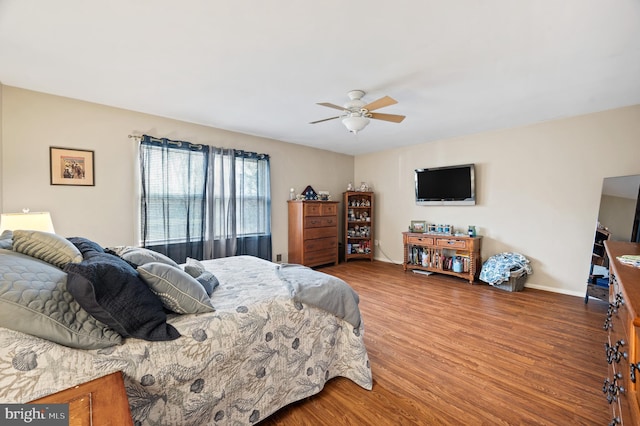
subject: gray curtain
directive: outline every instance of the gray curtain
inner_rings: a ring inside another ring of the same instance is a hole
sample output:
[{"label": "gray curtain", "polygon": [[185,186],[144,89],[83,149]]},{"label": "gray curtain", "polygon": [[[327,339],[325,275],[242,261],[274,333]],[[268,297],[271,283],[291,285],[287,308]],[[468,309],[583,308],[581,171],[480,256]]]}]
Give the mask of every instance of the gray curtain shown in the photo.
[{"label": "gray curtain", "polygon": [[213,182],[209,189],[207,200],[207,227],[209,234],[204,244],[204,259],[232,256],[236,254],[237,240],[236,214],[235,162],[233,149],[212,148],[209,153],[209,157],[207,174],[210,182]]},{"label": "gray curtain", "polygon": [[205,240],[204,258],[215,258],[236,255],[251,255],[270,260],[272,256],[270,221],[271,204],[270,191],[270,164],[269,155],[230,149],[211,148],[209,152],[208,171],[209,190],[207,198],[209,239]]},{"label": "gray curtain", "polygon": [[198,145],[182,141],[173,141],[165,138],[159,139],[144,135],[140,141],[141,199],[141,238],[143,247],[149,248],[164,254],[179,262],[184,262],[187,257],[202,259],[206,227],[206,198],[208,153],[209,147],[205,145]]},{"label": "gray curtain", "polygon": [[271,217],[270,174],[269,155],[193,144],[187,142],[153,138],[145,134],[140,142],[140,162],[142,185],[141,208],[141,237],[143,246],[165,254],[181,264],[188,258],[206,259],[239,255],[251,255],[270,260],[272,256],[270,223]]}]

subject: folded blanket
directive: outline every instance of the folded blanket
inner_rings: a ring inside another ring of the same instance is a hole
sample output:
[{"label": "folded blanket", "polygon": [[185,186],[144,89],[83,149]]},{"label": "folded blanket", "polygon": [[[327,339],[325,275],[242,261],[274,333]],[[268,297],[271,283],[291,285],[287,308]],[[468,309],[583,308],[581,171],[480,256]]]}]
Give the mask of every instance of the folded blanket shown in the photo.
[{"label": "folded blanket", "polygon": [[295,264],[283,264],[278,266],[277,273],[280,279],[287,285],[294,300],[299,302],[308,304],[327,311],[348,322],[356,328],[360,326],[361,318],[358,306],[359,296],[347,283],[340,279],[304,266]]}]

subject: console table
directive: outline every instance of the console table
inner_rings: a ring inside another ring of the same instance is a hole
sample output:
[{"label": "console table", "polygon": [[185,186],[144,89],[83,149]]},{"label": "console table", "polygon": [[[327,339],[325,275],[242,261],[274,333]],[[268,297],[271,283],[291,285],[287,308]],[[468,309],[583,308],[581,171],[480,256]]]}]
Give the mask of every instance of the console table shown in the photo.
[{"label": "console table", "polygon": [[472,284],[479,275],[481,266],[481,237],[456,236],[450,235],[403,232],[404,258],[403,266],[405,271],[410,270],[420,270],[451,275],[466,279]]}]

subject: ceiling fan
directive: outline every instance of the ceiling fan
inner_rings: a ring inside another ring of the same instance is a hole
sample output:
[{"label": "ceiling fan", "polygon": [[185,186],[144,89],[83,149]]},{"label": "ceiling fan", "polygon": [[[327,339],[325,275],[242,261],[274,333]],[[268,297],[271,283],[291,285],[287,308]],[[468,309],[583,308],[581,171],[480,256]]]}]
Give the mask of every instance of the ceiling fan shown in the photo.
[{"label": "ceiling fan", "polygon": [[345,113],[342,115],[328,118],[311,122],[310,124],[314,124],[339,118],[342,118],[342,122],[349,131],[355,134],[365,128],[369,123],[371,119],[375,119],[399,123],[403,121],[405,116],[401,115],[378,113],[372,111],[398,103],[392,97],[385,96],[367,104],[361,99],[366,93],[361,90],[353,90],[347,93],[350,99],[343,107],[330,103],[316,103],[319,105],[340,110]]}]

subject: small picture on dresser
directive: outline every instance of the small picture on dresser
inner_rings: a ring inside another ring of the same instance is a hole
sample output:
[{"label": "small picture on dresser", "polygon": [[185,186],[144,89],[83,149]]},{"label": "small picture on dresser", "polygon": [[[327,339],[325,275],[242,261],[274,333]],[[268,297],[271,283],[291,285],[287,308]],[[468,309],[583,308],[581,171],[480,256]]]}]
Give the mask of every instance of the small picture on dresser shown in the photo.
[{"label": "small picture on dresser", "polygon": [[425,231],[426,226],[426,222],[424,221],[413,220],[412,219],[410,228],[412,232],[420,233],[424,233]]}]

